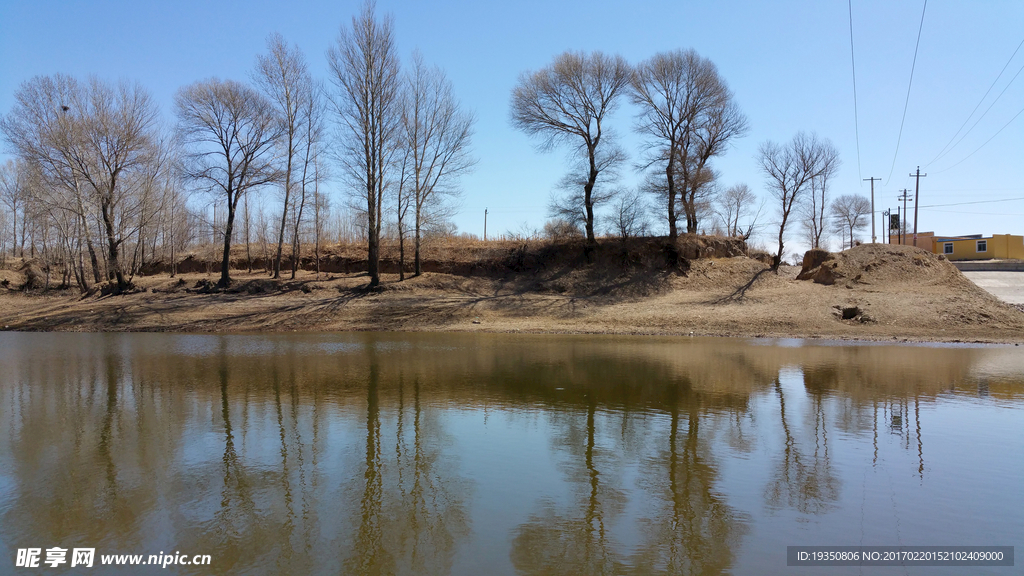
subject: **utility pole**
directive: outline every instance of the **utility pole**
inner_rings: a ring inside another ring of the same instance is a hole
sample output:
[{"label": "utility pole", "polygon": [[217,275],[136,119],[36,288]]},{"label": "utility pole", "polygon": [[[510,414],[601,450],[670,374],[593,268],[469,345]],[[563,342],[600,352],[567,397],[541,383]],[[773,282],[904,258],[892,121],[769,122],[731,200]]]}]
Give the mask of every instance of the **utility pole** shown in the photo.
[{"label": "utility pole", "polygon": [[880,178],[870,177],[872,178],[862,180],[870,181],[871,185],[871,202],[872,220],[871,224],[872,230],[871,238],[872,243],[876,243],[876,232],[875,215],[874,192],[874,181],[881,180]]},{"label": "utility pole", "polygon": [[909,196],[909,190],[903,188],[901,196],[896,198],[903,201],[903,216],[900,223],[901,229],[900,244],[905,245],[906,230],[907,210],[906,204],[908,200],[913,201]]},{"label": "utility pole", "polygon": [[485,208],[484,223],[483,236],[483,240],[486,241],[487,239],[487,220],[488,210],[489,209]]},{"label": "utility pole", "polygon": [[917,224],[918,220],[919,192],[920,177],[928,175],[926,174],[921,174],[919,165],[915,174],[910,174],[910,176],[916,176],[915,195],[914,237],[914,244],[916,248],[918,233],[918,228]]}]

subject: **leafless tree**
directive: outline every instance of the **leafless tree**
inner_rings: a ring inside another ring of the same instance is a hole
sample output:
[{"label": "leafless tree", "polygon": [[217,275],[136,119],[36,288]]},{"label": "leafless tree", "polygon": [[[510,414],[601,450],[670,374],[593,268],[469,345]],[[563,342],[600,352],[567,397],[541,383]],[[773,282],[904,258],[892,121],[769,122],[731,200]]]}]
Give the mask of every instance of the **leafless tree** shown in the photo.
[{"label": "leafless tree", "polygon": [[670,239],[678,236],[677,223],[679,216],[675,203],[680,202],[687,220],[687,232],[694,233],[698,230],[701,205],[707,203],[712,181],[708,163],[714,157],[723,154],[732,140],[745,134],[748,128],[747,120],[733,101],[733,96],[714,64],[691,49],[658,54],[636,66],[632,78],[632,102],[641,108],[637,123],[637,131],[649,137],[646,159],[642,165],[645,169],[655,167],[664,174],[663,190],[656,190],[666,203]]},{"label": "leafless tree", "polygon": [[[553,220],[566,222],[585,232],[588,228],[588,215],[585,202],[583,202],[580,193],[588,181],[589,165],[585,159],[578,159],[575,167],[558,182],[556,190],[552,191],[549,201],[548,210],[549,215]],[[617,159],[611,164],[606,164],[599,162],[603,176],[590,190],[590,205],[594,207],[605,204],[615,195],[615,189],[610,187],[610,183],[617,179],[617,171],[614,165],[620,163]]]},{"label": "leafless tree", "polygon": [[[719,194],[716,200],[717,213],[724,226],[723,231],[726,235],[734,237],[750,238],[756,227],[756,223],[762,211],[764,203],[754,209],[757,197],[746,184],[737,184],[725,190]],[[741,224],[741,220],[746,220],[745,225]]]},{"label": "leafless tree", "polygon": [[[24,160],[9,160],[0,167],[0,201],[9,211],[11,223],[12,257],[16,256],[18,244],[18,213],[24,214],[25,206],[27,199],[27,167]],[[22,237],[26,233],[22,229]]]},{"label": "leafless tree", "polygon": [[366,198],[368,265],[371,289],[380,283],[380,238],[384,193],[397,146],[396,142],[401,123],[401,85],[400,66],[391,17],[387,16],[382,20],[375,15],[375,3],[367,1],[358,17],[353,17],[351,28],[342,28],[336,43],[328,52],[328,62],[336,89],[332,102],[341,132],[338,150],[344,175]]},{"label": "leafless tree", "polygon": [[829,213],[830,199],[828,194],[830,181],[838,171],[841,163],[837,153],[826,155],[825,163],[819,176],[811,179],[810,184],[809,194],[803,208],[804,225],[807,231],[809,243],[812,248],[822,248],[822,239],[829,227],[828,217]]},{"label": "leafless tree", "polygon": [[[853,247],[855,243],[855,232],[864,229],[868,224],[871,211],[871,204],[868,198],[854,194],[840,195],[831,206],[831,213],[837,230],[844,238],[845,248]],[[849,243],[845,240],[848,234]]]},{"label": "leafless tree", "polygon": [[[12,151],[42,174],[41,178],[50,184],[46,190],[53,192],[53,200],[63,204],[63,194],[59,194],[57,189],[62,188],[70,198],[78,216],[77,227],[84,237],[90,258],[94,283],[102,282],[101,269],[91,234],[95,210],[81,185],[81,179],[76,169],[76,147],[81,143],[82,107],[74,104],[84,99],[83,88],[77,80],[69,76],[56,75],[51,77],[37,77],[21,85],[15,95],[16,103],[10,114],[0,121],[0,127]],[[23,257],[26,238],[30,230],[27,220],[29,212],[23,208],[20,246]]]},{"label": "leafless tree", "polygon": [[[196,239],[198,235],[199,218],[188,206],[188,194],[178,179],[167,187],[164,212],[162,220],[162,230],[163,244],[169,263],[169,271],[171,278],[177,275],[177,258],[179,254],[187,249]],[[177,176],[182,176],[179,170]]]},{"label": "leafless tree", "polygon": [[331,207],[330,198],[320,190],[321,173],[319,160],[314,165],[313,198],[313,211],[314,248],[315,268],[316,278],[319,279],[321,271],[321,244],[325,235],[327,222],[331,211]]},{"label": "leafless tree", "polygon": [[124,290],[129,284],[119,252],[120,245],[132,236],[145,222],[139,219],[153,192],[152,181],[160,171],[167,167],[157,134],[157,108],[147,92],[137,84],[122,83],[116,88],[94,79],[90,83],[87,102],[82,103],[85,124],[82,134],[86,140],[83,157],[77,158],[76,167],[95,199],[99,209],[107,244],[108,265],[112,268],[118,291]]},{"label": "leafless tree", "polygon": [[511,120],[514,127],[541,139],[541,148],[546,150],[563,143],[571,145],[576,155],[585,161],[584,177],[579,178],[583,194],[579,204],[584,214],[588,251],[596,244],[594,229],[594,207],[600,197],[595,197],[594,190],[600,174],[613,168],[624,160],[624,153],[611,142],[612,134],[605,123],[607,116],[617,108],[619,98],[628,87],[632,70],[621,56],[607,56],[598,51],[590,54],[567,52],[556,57],[552,64],[535,72],[522,74],[512,94],[511,107]]},{"label": "leafless tree", "polygon": [[[301,213],[305,204],[306,174],[311,171],[312,159],[322,134],[322,107],[320,103],[320,91],[309,72],[304,56],[297,46],[290,46],[280,34],[274,33],[267,40],[268,54],[257,56],[257,62],[253,77],[255,82],[273,104],[279,120],[283,125],[284,134],[280,142],[280,156],[283,166],[283,201],[276,256],[274,262],[274,278],[279,278],[285,234],[288,227],[289,206],[294,203],[296,208],[292,218],[295,232],[293,236],[292,275],[294,279],[298,255],[297,231],[301,223]],[[295,164],[300,163],[301,176],[298,183],[295,182]],[[293,200],[293,193],[299,193],[302,197],[297,202]]]},{"label": "leafless tree", "polygon": [[612,212],[605,217],[606,226],[612,233],[617,235],[623,240],[635,237],[645,236],[650,233],[649,208],[645,201],[644,195],[637,189],[616,191],[612,205]]},{"label": "leafless tree", "polygon": [[828,139],[821,140],[814,134],[808,135],[799,131],[789,143],[781,145],[769,140],[761,144],[757,158],[766,179],[767,186],[779,203],[780,224],[778,239],[779,244],[778,251],[773,260],[772,268],[777,272],[784,253],[784,236],[787,224],[793,209],[803,198],[810,186],[811,180],[820,176],[822,171],[835,162],[838,152]]},{"label": "leafless tree", "polygon": [[410,207],[413,203],[413,179],[411,165],[413,161],[412,149],[407,146],[402,146],[398,163],[397,183],[391,187],[395,193],[395,209],[397,229],[397,235],[399,243],[399,281],[405,281],[405,241],[408,231],[407,217]]},{"label": "leafless tree", "polygon": [[327,173],[325,165],[319,161],[324,151],[325,124],[324,126],[325,112],[322,84],[314,83],[313,88],[306,96],[302,103],[304,111],[303,115],[301,157],[298,194],[295,204],[292,240],[292,262],[291,279],[295,278],[301,255],[301,237],[300,233],[303,213],[311,198],[313,190],[318,189],[319,183]]},{"label": "leafless tree", "polygon": [[414,275],[421,274],[421,244],[424,227],[429,223],[427,218],[443,197],[452,197],[458,194],[458,179],[476,164],[469,152],[475,117],[463,109],[453,94],[452,85],[440,68],[427,68],[420,53],[414,53],[412,67],[407,79],[406,97],[402,118],[402,139],[408,157],[414,220]]},{"label": "leafless tree", "polygon": [[192,84],[179,90],[175,97],[176,113],[178,120],[178,133],[185,150],[185,174],[199,189],[222,196],[227,208],[227,215],[223,233],[223,251],[219,287],[230,286],[230,248],[236,210],[240,199],[252,189],[280,181],[281,176],[275,162],[274,147],[285,131],[276,117],[271,103],[254,89],[240,82],[211,79]]},{"label": "leafless tree", "polygon": [[23,84],[16,95],[16,104],[11,114],[3,121],[2,131],[21,157],[39,166],[45,178],[75,193],[83,218],[87,211],[86,202],[92,202],[99,215],[99,228],[107,243],[106,260],[108,277],[116,281],[116,290],[121,291],[128,287],[121,251],[122,244],[139,231],[138,218],[149,199],[147,195],[152,189],[146,185],[153,175],[166,167],[160,149],[156,106],[147,92],[137,84],[122,82],[114,86],[93,78],[84,85],[69,77],[37,77]]}]

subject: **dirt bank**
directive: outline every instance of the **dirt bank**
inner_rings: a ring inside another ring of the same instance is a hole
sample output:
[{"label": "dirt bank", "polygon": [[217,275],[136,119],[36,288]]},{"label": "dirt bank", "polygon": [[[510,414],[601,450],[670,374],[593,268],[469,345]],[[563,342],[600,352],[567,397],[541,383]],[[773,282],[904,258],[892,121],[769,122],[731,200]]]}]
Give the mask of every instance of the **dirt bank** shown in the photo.
[{"label": "dirt bank", "polygon": [[[799,267],[784,267],[777,276],[762,262],[743,256],[687,260],[673,269],[655,244],[651,244],[633,251],[609,249],[589,265],[576,250],[539,255],[524,251],[519,272],[503,270],[485,274],[429,273],[400,282],[395,274],[383,275],[383,290],[367,293],[364,273],[299,274],[295,281],[269,281],[264,274],[233,273],[235,283],[231,291],[209,293],[206,284],[217,276],[193,272],[174,278],[161,274],[135,279],[144,291],[120,296],[81,296],[73,293],[28,293],[0,287],[0,327],[13,330],[102,331],[195,331],[199,332],[376,330],[660,334],[986,342],[1024,342],[1024,313],[996,299],[970,282],[945,259],[908,246],[864,245],[817,263],[828,272],[811,271],[810,280],[796,280]],[[16,271],[3,271],[10,287],[19,285]]]}]

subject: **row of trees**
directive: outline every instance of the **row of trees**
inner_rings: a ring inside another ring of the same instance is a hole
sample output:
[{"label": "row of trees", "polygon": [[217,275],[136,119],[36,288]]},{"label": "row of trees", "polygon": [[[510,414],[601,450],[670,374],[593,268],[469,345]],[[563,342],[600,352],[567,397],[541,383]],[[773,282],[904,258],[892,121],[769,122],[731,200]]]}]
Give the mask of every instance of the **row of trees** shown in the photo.
[{"label": "row of trees", "polygon": [[[189,211],[188,197],[197,192],[225,217],[216,225],[222,240],[220,287],[230,285],[231,244],[236,234],[236,217],[242,212],[247,253],[251,244],[250,197],[259,190],[280,189],[273,276],[280,277],[286,237],[291,237],[292,278],[299,262],[303,228],[312,219],[317,256],[329,204],[321,188],[331,165],[361,199],[350,206],[363,215],[372,287],[379,283],[379,247],[385,206],[394,211],[404,270],[405,239],[412,236],[415,274],[421,273],[420,247],[426,229],[447,217],[444,199],[457,193],[458,178],[475,164],[468,151],[475,117],[461,108],[444,73],[416,54],[408,71],[401,70],[391,18],[377,19],[372,2],[366,4],[329,50],[330,88],[312,77],[303,54],[279,35],[269,37],[267,53],[257,57],[250,82],[209,78],[181,88],[174,97],[175,124],[172,130],[160,124],[158,110],[147,90],[135,83],[109,84],[94,78],[84,82],[66,75],[33,78],[18,88],[13,109],[0,120],[0,132],[17,159],[2,168],[3,230],[10,228],[15,250],[29,239],[32,253],[40,239],[47,269],[56,262],[84,292],[90,284],[111,281],[118,291],[125,290],[145,259],[147,246],[175,249],[185,248],[197,235],[197,214]],[[333,141],[326,136],[332,118],[340,134]]]},{"label": "row of trees", "polygon": [[343,136],[338,152],[343,179],[365,197],[370,288],[379,284],[379,254],[385,196],[388,191],[394,194],[400,253],[400,269],[404,278],[404,246],[408,230],[407,217],[411,207],[415,274],[421,274],[421,242],[424,225],[438,216],[439,198],[456,194],[458,178],[472,168],[475,162],[468,150],[473,131],[474,116],[463,109],[455,97],[450,83],[440,69],[428,67],[418,53],[414,56],[411,70],[403,76],[395,42],[392,17],[377,19],[373,4],[367,3],[359,16],[353,18],[351,28],[343,28],[336,44],[328,51],[328,61],[336,91],[332,100]]},{"label": "row of trees", "polygon": [[[611,203],[606,228],[624,237],[646,233],[650,225],[642,196],[650,197],[667,224],[670,241],[676,239],[683,219],[687,234],[704,229],[749,238],[764,207],[744,183],[722,190],[711,160],[725,153],[732,141],[748,132],[748,122],[714,63],[690,49],[660,53],[632,67],[622,57],[596,53],[564,52],[542,69],[522,74],[512,92],[510,112],[512,126],[537,139],[540,149],[546,151],[561,146],[570,150],[570,169],[559,185],[565,194],[553,198],[550,212],[558,221],[585,231],[588,252],[596,242],[596,207]],[[853,231],[862,226],[864,211],[860,196],[832,205],[827,193],[840,165],[838,150],[828,140],[800,133],[789,144],[763,143],[757,157],[779,209],[779,249],[774,266],[780,264],[786,230],[795,208],[800,211],[812,248],[819,248],[838,220],[853,245]],[[624,191],[614,186],[627,157],[607,124],[625,98],[639,110],[634,129],[645,139],[638,167],[645,177],[639,190]]]},{"label": "row of trees", "polygon": [[[558,145],[570,146],[573,165],[562,184],[568,195],[555,201],[552,211],[558,216],[585,229],[588,249],[595,244],[595,207],[613,197],[615,178],[627,158],[608,126],[608,119],[625,97],[640,109],[635,130],[646,138],[640,169],[647,174],[643,190],[654,195],[664,210],[671,241],[678,236],[678,221],[685,217],[687,233],[697,233],[717,176],[709,161],[724,153],[731,141],[747,132],[748,122],[736,106],[731,91],[713,63],[692,50],[661,53],[632,67],[622,57],[595,53],[565,52],[543,69],[522,74],[511,98],[511,124],[539,140],[541,149],[548,150]],[[628,198],[617,205],[620,216]]]},{"label": "row of trees", "polygon": [[[276,34],[268,39],[267,52],[258,56],[249,82],[211,78],[182,87],[174,97],[174,130],[161,125],[157,108],[146,89],[132,82],[114,84],[59,75],[34,78],[19,87],[14,108],[0,120],[0,131],[17,158],[0,171],[0,198],[7,209],[0,214],[1,243],[40,245],[47,263],[54,263],[83,290],[107,280],[123,291],[148,257],[169,252],[171,262],[207,229],[216,229],[222,246],[220,286],[230,284],[231,245],[236,235],[243,232],[251,268],[251,199],[260,190],[279,190],[280,206],[274,216],[273,276],[279,278],[288,239],[294,279],[304,236],[312,229],[317,262],[330,204],[321,186],[331,176],[354,192],[350,207],[361,220],[358,233],[366,241],[371,288],[380,282],[380,236],[388,223],[397,237],[403,279],[406,239],[412,242],[414,274],[421,273],[421,244],[426,230],[449,217],[445,200],[458,193],[458,181],[475,163],[469,152],[475,117],[462,108],[443,72],[415,53],[407,70],[400,64],[391,17],[379,18],[368,2],[328,49],[329,83],[313,79],[303,53]],[[665,218],[670,239],[677,238],[684,219],[687,234],[707,230],[749,238],[764,207],[745,184],[721,190],[712,162],[749,128],[717,66],[691,49],[660,53],[632,67],[621,56],[566,51],[545,68],[522,74],[511,96],[511,124],[537,139],[542,150],[568,146],[572,164],[551,207],[556,218],[585,232],[588,254],[597,241],[597,208],[606,204],[605,228],[624,237],[650,234],[649,203]],[[811,247],[819,247],[837,220],[852,244],[865,212],[856,197],[832,203],[827,192],[839,166],[838,152],[829,141],[800,133],[789,144],[763,143],[757,156],[780,214],[777,266],[781,261],[786,231],[795,213],[801,215]],[[608,122],[625,98],[637,108],[635,128],[645,142],[637,167],[645,175],[641,187],[627,192],[614,186],[627,158]],[[190,208],[189,198],[197,192],[213,203],[214,223]],[[265,240],[267,223],[261,221],[258,232]],[[337,128],[337,138],[327,137],[332,124]]]}]

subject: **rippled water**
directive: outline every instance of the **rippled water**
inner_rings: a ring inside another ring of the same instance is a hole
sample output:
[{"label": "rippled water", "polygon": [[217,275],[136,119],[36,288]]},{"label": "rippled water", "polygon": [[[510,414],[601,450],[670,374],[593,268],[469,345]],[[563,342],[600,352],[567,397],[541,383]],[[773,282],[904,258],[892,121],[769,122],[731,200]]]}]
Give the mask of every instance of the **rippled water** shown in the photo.
[{"label": "rippled water", "polygon": [[[1024,355],[1019,348],[866,345],[712,339],[420,334],[213,335],[0,333],[0,573],[15,573],[18,548],[93,547],[100,554],[210,554],[211,566],[137,569],[98,565],[82,573],[351,574],[825,574],[786,566],[786,545],[1010,545],[1024,551]],[[963,568],[849,568],[820,569],[835,574],[966,573]],[[971,573],[1020,574],[1018,567],[971,569]],[[33,569],[42,575],[69,572],[68,564]]]}]

